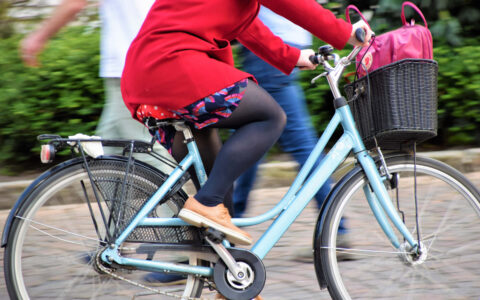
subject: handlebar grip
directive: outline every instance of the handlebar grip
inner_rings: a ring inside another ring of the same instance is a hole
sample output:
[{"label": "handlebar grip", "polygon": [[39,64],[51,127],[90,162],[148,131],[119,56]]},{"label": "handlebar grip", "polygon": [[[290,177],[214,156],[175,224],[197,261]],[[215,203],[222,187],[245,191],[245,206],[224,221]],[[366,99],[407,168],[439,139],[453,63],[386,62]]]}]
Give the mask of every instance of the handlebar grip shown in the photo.
[{"label": "handlebar grip", "polygon": [[63,138],[59,135],[49,134],[42,134],[37,136],[37,140],[41,141],[46,140],[58,139]]},{"label": "handlebar grip", "polygon": [[365,36],[366,34],[364,29],[362,28],[357,28],[355,32],[355,36],[356,38],[359,42],[364,43],[365,41]]},{"label": "handlebar grip", "polygon": [[310,61],[314,64],[318,65],[320,62],[318,59],[317,54],[315,55],[311,55],[309,58]]}]

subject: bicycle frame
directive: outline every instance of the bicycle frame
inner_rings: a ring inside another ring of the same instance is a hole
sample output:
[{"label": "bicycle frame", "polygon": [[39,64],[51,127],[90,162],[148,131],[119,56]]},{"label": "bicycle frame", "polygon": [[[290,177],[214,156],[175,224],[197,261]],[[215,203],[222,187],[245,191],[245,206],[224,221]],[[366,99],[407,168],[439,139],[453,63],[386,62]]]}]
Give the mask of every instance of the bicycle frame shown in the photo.
[{"label": "bicycle frame", "polygon": [[[325,61],[321,61],[327,71],[326,76],[335,98],[336,112],[304,165],[298,174],[288,191],[277,205],[262,215],[249,218],[232,218],[234,224],[241,227],[259,224],[275,218],[273,222],[250,250],[262,260],[304,209],[320,188],[343,162],[352,150],[358,162],[362,167],[369,181],[369,187],[364,188],[369,204],[380,226],[394,247],[398,249],[401,245],[387,219],[387,215],[393,224],[413,249],[417,249],[417,243],[398,215],[384,184],[386,177],[379,174],[378,169],[374,161],[367,151],[358,132],[349,106],[340,93],[337,85],[339,77],[343,70],[358,53],[358,48],[345,58],[337,62],[334,69]],[[107,262],[114,261],[120,264],[153,271],[161,271],[165,270],[209,276],[213,275],[213,269],[208,267],[126,258],[119,255],[118,248],[137,226],[184,226],[188,224],[178,218],[150,218],[146,216],[160,202],[177,180],[181,178],[189,167],[193,165],[202,185],[206,180],[205,171],[195,142],[188,127],[176,124],[178,130],[182,130],[187,141],[188,154],[172,172],[166,181],[148,201],[118,238],[113,245],[102,253],[102,259]],[[335,131],[341,125],[343,129],[343,133],[332,148],[315,168],[316,163]]]}]

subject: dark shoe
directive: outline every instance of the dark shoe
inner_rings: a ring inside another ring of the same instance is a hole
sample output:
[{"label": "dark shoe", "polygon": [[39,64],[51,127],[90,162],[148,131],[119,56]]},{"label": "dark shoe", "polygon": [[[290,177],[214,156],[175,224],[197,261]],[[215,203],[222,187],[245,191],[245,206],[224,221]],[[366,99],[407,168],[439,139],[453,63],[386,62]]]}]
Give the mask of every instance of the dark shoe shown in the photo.
[{"label": "dark shoe", "polygon": [[151,272],[153,273],[146,274],[143,278],[144,281],[151,285],[172,285],[181,284],[186,282],[187,276],[182,274],[173,273],[159,272]]},{"label": "dark shoe", "polygon": [[307,263],[313,263],[313,252],[312,248],[308,247],[309,248],[302,248],[296,251],[294,257],[293,255],[293,260],[298,262]]},{"label": "dark shoe", "polygon": [[347,261],[358,260],[359,258],[358,254],[353,251],[352,250],[352,246],[349,239],[349,234],[347,233],[345,234],[341,234],[337,235],[337,261]]},{"label": "dark shoe", "polygon": [[[345,234],[337,234],[337,245],[336,243],[337,250],[337,261],[348,261],[360,259],[359,258],[358,254],[351,250],[352,246],[349,239],[349,233]],[[306,263],[313,263],[313,250],[310,248],[304,248],[297,251],[296,252],[293,258],[294,261]]]},{"label": "dark shoe", "polygon": [[222,204],[212,207],[208,207],[202,204],[192,197],[189,197],[181,211],[179,213],[179,217],[186,222],[198,227],[213,228],[225,234],[227,240],[233,243],[244,245],[248,245],[252,244],[252,239],[250,235],[233,224],[227,208]]}]

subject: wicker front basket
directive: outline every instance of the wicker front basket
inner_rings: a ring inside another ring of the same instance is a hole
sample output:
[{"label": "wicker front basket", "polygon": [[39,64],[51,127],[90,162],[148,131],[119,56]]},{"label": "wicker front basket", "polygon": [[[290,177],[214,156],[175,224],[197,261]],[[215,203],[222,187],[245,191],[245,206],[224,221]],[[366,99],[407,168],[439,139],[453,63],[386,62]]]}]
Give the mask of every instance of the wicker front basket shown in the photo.
[{"label": "wicker front basket", "polygon": [[358,129],[367,149],[375,147],[374,137],[382,149],[399,149],[415,142],[419,143],[437,135],[437,80],[438,66],[435,61],[424,59],[404,59],[380,68],[352,83],[345,86],[347,96]]}]

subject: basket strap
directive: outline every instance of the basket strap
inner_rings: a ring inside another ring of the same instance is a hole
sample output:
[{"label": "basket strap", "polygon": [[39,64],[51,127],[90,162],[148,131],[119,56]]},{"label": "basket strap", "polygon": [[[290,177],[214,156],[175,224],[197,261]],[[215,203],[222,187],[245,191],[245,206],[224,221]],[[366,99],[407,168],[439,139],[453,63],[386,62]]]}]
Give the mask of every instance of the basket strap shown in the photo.
[{"label": "basket strap", "polygon": [[357,12],[357,13],[361,18],[367,24],[369,28],[371,28],[368,22],[361,12],[360,11],[355,5],[348,5],[345,11],[346,18],[347,22],[351,23],[349,12],[351,10],[353,10]]},{"label": "basket strap", "polygon": [[[421,17],[423,21],[426,28],[428,28],[428,25],[426,20],[423,14],[419,8],[413,3],[409,1],[405,1],[402,5],[401,16],[401,18],[403,25],[407,25],[407,22],[405,16],[404,10],[405,6],[409,6],[413,8]],[[347,21],[348,19],[348,14],[347,16]]]}]

